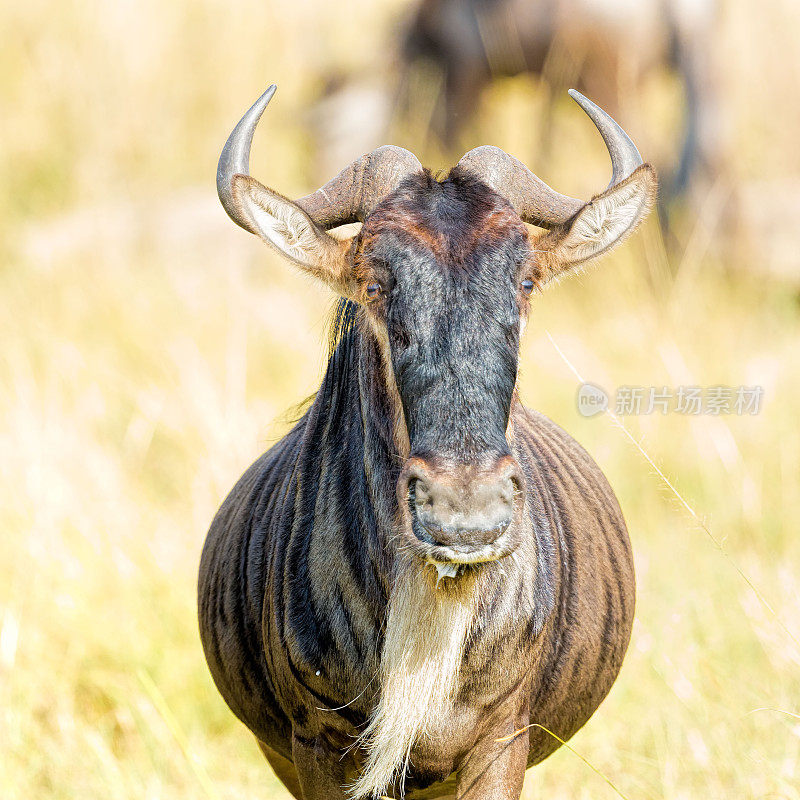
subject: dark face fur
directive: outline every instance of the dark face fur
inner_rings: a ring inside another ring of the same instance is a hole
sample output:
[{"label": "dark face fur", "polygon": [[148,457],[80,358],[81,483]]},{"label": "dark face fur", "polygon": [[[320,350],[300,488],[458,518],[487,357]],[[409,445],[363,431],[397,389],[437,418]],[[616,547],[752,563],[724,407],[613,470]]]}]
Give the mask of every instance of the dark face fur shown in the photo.
[{"label": "dark face fur", "polygon": [[517,373],[521,318],[526,313],[532,265],[526,226],[505,199],[471,176],[454,171],[441,183],[426,173],[408,180],[383,202],[367,220],[357,243],[356,265],[370,315],[388,343],[387,365],[393,374],[406,423],[410,453],[397,490],[414,550],[429,560],[441,563],[471,563],[499,558],[514,549],[513,521],[520,511],[522,484],[506,436]]}]

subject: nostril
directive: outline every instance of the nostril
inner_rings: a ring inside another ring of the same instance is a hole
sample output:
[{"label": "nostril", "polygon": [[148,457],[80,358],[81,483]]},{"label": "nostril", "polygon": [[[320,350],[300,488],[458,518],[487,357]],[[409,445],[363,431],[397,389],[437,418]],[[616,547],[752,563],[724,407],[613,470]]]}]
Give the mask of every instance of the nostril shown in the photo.
[{"label": "nostril", "polygon": [[418,507],[424,507],[432,504],[431,489],[429,485],[421,479],[414,477],[410,479],[408,487],[408,496],[409,502]]},{"label": "nostril", "polygon": [[508,478],[499,482],[498,482],[496,490],[499,501],[509,506],[513,506],[515,497],[518,491],[518,485],[512,478]]},{"label": "nostril", "polygon": [[516,464],[510,464],[504,478],[504,482],[508,488],[507,489],[510,493],[511,502],[514,503],[518,498],[522,499],[525,493],[523,480]]}]

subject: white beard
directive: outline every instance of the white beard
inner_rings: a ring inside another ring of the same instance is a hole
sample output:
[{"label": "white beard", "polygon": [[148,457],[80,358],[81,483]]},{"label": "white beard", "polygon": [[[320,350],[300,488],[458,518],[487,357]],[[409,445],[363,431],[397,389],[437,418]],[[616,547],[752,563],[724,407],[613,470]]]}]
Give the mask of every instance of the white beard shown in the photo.
[{"label": "white beard", "polygon": [[360,738],[367,751],[363,774],[350,786],[350,795],[355,798],[367,796],[380,797],[397,778],[402,788],[408,768],[411,750],[414,743],[434,733],[438,724],[450,714],[459,685],[459,673],[465,641],[475,615],[475,595],[472,577],[467,575],[444,579],[438,584],[434,567],[404,561],[390,600],[386,632],[380,664],[381,688],[379,700],[366,729]]}]

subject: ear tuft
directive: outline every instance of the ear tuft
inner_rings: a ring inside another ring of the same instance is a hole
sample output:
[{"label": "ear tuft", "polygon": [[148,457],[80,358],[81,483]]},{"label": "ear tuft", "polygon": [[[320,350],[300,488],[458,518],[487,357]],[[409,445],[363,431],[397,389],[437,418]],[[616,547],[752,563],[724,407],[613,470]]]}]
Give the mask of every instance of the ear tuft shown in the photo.
[{"label": "ear tuft", "polygon": [[657,177],[654,169],[647,163],[636,169],[628,178],[592,199],[567,223],[561,228],[544,235],[536,244],[544,252],[544,265],[551,276],[604,254],[623,241],[634,231],[645,217],[654,203],[657,192]]},{"label": "ear tuft", "polygon": [[330,285],[338,292],[347,295],[350,289],[346,256],[350,242],[337,240],[320,227],[295,203],[261,184],[250,176],[238,174],[232,178],[232,197],[238,211],[251,222],[251,230],[282,255]]}]

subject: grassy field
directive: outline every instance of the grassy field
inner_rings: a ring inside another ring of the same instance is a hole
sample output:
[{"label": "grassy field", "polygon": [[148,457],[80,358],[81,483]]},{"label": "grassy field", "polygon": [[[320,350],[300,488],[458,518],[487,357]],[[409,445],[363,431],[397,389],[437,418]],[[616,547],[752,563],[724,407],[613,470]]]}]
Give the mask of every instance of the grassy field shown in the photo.
[{"label": "grassy field", "polygon": [[[253,153],[258,176],[289,194],[309,189],[314,148],[302,117],[331,63],[366,70],[409,3],[221,2],[28,2],[0,8],[4,42],[0,55],[3,134],[0,159],[0,553],[0,798],[90,798],[285,798],[247,731],[230,715],[208,677],[195,628],[195,575],[205,531],[219,503],[246,466],[287,428],[285,410],[314,390],[323,365],[326,315],[334,301],[229,222],[217,204],[212,180],[219,148],[241,112],[272,79],[281,87]],[[525,402],[547,413],[584,443],[609,476],[625,511],[636,552],[639,598],[632,644],[620,678],[600,711],[572,742],[527,777],[525,798],[800,798],[800,488],[798,238],[783,205],[795,281],[762,278],[773,238],[753,225],[730,235],[715,230],[715,206],[708,202],[684,227],[686,250],[667,257],[654,223],[598,268],[552,289],[536,301],[523,350],[521,388]],[[759,4],[727,3],[716,46],[727,59],[725,104],[734,121],[735,186],[800,179],[799,64],[794,56],[800,16],[790,0]],[[762,412],[754,416],[641,416],[624,419],[628,430],[689,503],[696,519],[609,417],[581,418],[575,407],[577,381],[552,342],[585,378],[602,386],[761,385],[765,392]],[[569,143],[543,175],[564,190],[586,194],[602,184],[608,166],[581,114],[565,103],[557,121]],[[536,86],[519,78],[496,86],[473,136],[513,149],[528,145],[517,120],[529,117]],[[654,84],[640,130],[668,115],[671,87]]]}]

